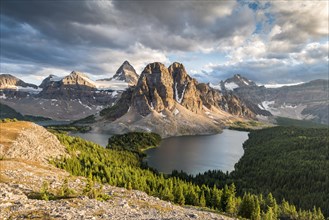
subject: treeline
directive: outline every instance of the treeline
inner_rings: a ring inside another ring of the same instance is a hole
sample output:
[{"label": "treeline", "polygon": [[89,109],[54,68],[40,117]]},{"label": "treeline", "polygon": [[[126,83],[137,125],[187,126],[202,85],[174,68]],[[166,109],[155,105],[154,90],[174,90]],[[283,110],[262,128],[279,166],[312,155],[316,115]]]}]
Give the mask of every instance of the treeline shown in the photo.
[{"label": "treeline", "polygon": [[258,195],[246,194],[242,197],[236,195],[236,188],[234,184],[226,185],[222,188],[208,186],[204,184],[200,186],[189,181],[186,181],[176,177],[165,176],[151,170],[143,165],[141,157],[137,154],[129,151],[123,150],[106,149],[98,145],[76,137],[72,137],[58,133],[57,136],[61,143],[65,145],[71,157],[54,160],[51,162],[58,167],[66,170],[75,175],[79,175],[91,178],[95,181],[106,183],[116,186],[143,191],[153,196],[182,205],[191,205],[211,208],[228,214],[232,216],[241,216],[245,218],[256,219],[276,219],[279,217],[285,217],[293,219],[324,219],[320,210],[316,209],[312,211],[296,211],[294,206],[285,201],[279,205],[270,193],[264,198]]},{"label": "treeline", "polygon": [[172,175],[199,185],[205,184],[211,186],[222,187],[226,184],[235,183],[237,187],[237,194],[242,196],[244,192],[249,192],[255,194],[268,194],[270,191],[279,202],[285,199],[298,207],[292,209],[295,216],[298,208],[311,209],[315,206],[320,207],[326,216],[329,216],[329,130],[325,128],[308,128],[286,127],[274,127],[266,129],[250,132],[248,140],[244,143],[244,154],[235,166],[235,170],[230,174],[219,171],[210,171],[195,176],[190,176],[183,172],[174,171]]}]

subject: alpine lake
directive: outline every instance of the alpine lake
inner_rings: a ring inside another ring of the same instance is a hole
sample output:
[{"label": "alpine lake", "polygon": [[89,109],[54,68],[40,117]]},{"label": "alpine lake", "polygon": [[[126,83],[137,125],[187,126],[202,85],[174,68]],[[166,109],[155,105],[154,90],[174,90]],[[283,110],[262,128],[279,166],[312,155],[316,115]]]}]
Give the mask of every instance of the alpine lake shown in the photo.
[{"label": "alpine lake", "polygon": [[[146,155],[145,162],[147,162],[149,166],[154,168],[163,173],[170,173],[174,170],[183,171],[189,174],[195,175],[210,170],[221,170],[224,172],[230,172],[234,170],[234,166],[242,156],[244,152],[242,145],[248,138],[248,132],[224,129],[222,133],[212,135],[171,137],[162,140],[159,146],[145,151]],[[105,147],[108,142],[109,134],[94,133],[88,132],[89,133],[70,132],[70,135],[77,136]]]}]

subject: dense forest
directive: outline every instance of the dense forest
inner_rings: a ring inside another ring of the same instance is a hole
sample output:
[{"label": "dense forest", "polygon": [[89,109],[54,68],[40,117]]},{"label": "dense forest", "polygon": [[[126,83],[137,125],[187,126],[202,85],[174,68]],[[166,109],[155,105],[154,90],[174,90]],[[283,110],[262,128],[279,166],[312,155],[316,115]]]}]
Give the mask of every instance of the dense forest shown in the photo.
[{"label": "dense forest", "polygon": [[115,135],[109,138],[108,144],[106,147],[110,149],[123,150],[125,150],[137,153],[141,153],[147,149],[158,146],[160,144],[161,140],[161,136],[155,133],[137,132],[132,132],[120,135]]},{"label": "dense forest", "polygon": [[126,150],[107,149],[95,144],[76,137],[72,137],[62,133],[56,133],[57,136],[61,143],[65,145],[71,157],[51,161],[58,167],[64,169],[75,175],[85,176],[102,183],[108,183],[115,186],[124,187],[128,189],[135,189],[143,191],[153,196],[182,205],[191,205],[210,208],[227,214],[233,216],[239,216],[251,219],[275,219],[279,218],[294,219],[324,219],[320,209],[315,208],[310,211],[297,211],[295,206],[284,200],[280,205],[270,192],[266,195],[245,193],[241,196],[238,196],[235,184],[225,185],[221,188],[215,186],[210,186],[203,184],[199,185],[176,177],[160,174],[146,167],[142,162],[142,157],[137,153]]},{"label": "dense forest", "polygon": [[239,187],[240,192],[246,191],[254,193],[265,193],[272,192],[274,197],[280,200],[284,198],[292,202],[299,207],[307,209],[312,208],[314,205],[321,208],[329,217],[329,128],[314,128],[274,127],[276,128],[266,129],[250,133],[249,138],[244,144],[245,153],[239,162],[235,165],[235,170],[231,175],[233,180]]},{"label": "dense forest", "polygon": [[320,207],[327,217],[329,214],[329,132],[328,128],[308,128],[286,127],[276,127],[256,131],[252,131],[249,135],[249,139],[244,144],[245,153],[235,166],[235,170],[230,174],[219,171],[210,171],[195,176],[190,176],[183,172],[174,171],[171,175],[199,185],[205,184],[211,186],[222,187],[226,184],[235,183],[237,187],[237,193],[242,196],[244,192],[268,194],[270,191],[278,201],[282,201],[283,198],[301,208],[310,210],[313,206]]}]

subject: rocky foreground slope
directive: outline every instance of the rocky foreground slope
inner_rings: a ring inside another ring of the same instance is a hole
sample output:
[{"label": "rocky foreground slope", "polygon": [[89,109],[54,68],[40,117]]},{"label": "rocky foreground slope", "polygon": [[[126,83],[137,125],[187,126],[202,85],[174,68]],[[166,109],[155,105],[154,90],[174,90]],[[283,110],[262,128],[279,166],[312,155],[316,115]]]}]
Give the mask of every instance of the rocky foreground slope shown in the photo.
[{"label": "rocky foreground slope", "polygon": [[[100,201],[84,196],[82,191],[86,186],[86,179],[83,177],[74,177],[65,171],[49,165],[46,161],[54,153],[60,155],[65,155],[65,148],[57,142],[56,137],[48,132],[44,129],[32,123],[24,122],[11,122],[7,123],[1,123],[1,139],[0,143],[3,150],[1,154],[0,165],[0,219],[121,219],[232,219],[216,213],[201,210],[196,207],[183,207],[167,202],[161,200],[155,197],[149,196],[143,192],[105,185],[101,189],[100,185],[95,184],[95,189],[109,197],[108,201]],[[62,188],[66,178],[69,188],[75,190],[75,195],[65,199],[58,199],[49,201],[33,199],[41,190],[42,186],[45,182],[49,183],[49,193],[57,194]],[[15,153],[7,151],[15,146]],[[26,141],[21,143],[22,139],[23,136]]]}]

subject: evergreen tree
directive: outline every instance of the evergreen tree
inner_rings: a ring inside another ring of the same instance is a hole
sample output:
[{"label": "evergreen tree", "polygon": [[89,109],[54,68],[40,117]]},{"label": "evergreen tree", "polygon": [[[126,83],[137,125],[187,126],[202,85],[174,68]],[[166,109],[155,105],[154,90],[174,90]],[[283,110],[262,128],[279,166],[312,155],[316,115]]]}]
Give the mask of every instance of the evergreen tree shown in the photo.
[{"label": "evergreen tree", "polygon": [[204,191],[202,191],[200,196],[199,203],[201,207],[205,207],[206,205],[206,199],[205,198]]}]

